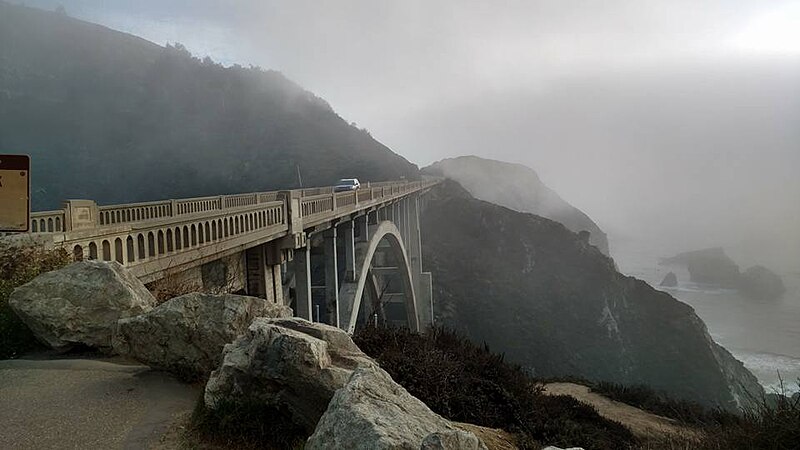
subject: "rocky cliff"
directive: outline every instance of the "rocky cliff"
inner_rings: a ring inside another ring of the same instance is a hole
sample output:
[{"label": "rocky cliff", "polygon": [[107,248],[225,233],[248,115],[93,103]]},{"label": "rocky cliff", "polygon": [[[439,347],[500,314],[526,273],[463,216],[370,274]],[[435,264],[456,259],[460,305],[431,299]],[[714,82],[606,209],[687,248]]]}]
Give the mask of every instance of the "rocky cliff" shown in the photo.
[{"label": "rocky cliff", "polygon": [[500,205],[521,212],[532,213],[561,223],[570,230],[577,232],[586,231],[590,233],[589,242],[609,256],[609,249],[607,236],[593,220],[583,212],[561,198],[558,194],[543,183],[533,169],[519,164],[514,164],[472,156],[464,156],[439,161],[423,169],[423,172],[453,179],[463,186],[473,197]]},{"label": "rocky cliff", "polygon": [[452,327],[527,367],[539,376],[572,376],[630,384],[643,383],[676,396],[710,405],[733,406],[745,396],[744,391],[762,392],[756,378],[723,348],[715,343],[692,308],[636,279],[617,273],[612,260],[559,223],[535,215],[522,213],[473,198],[456,183],[448,181],[433,193],[423,217],[424,268],[433,272],[436,316],[439,323]]}]

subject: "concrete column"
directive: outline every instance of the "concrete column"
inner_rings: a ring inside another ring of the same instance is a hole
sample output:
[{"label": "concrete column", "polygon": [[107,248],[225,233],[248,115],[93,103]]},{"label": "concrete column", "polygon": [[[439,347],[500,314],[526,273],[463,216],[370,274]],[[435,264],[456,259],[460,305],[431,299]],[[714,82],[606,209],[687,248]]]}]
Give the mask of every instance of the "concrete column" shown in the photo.
[{"label": "concrete column", "polygon": [[312,300],[311,291],[311,254],[310,239],[305,247],[298,249],[294,252],[294,263],[296,300],[295,315],[313,322]]},{"label": "concrete column", "polygon": [[340,328],[339,317],[339,294],[337,253],[336,249],[337,235],[336,227],[335,226],[325,232],[323,243],[325,275],[325,293],[327,317],[324,322]]},{"label": "concrete column", "polygon": [[368,218],[366,214],[365,215],[356,217],[354,220],[354,225],[356,229],[357,227],[358,233],[358,242],[364,242],[368,240],[367,235],[368,237]]},{"label": "concrete column", "polygon": [[246,280],[246,290],[248,295],[261,298],[268,298],[268,293],[266,275],[264,248],[263,244],[256,247],[245,250]]},{"label": "concrete column", "polygon": [[283,292],[281,268],[280,264],[275,265],[268,265],[265,267],[266,297],[267,300],[274,303],[283,304]]},{"label": "concrete column", "polygon": [[[127,244],[126,240],[121,238],[122,245],[121,246],[121,260],[122,260],[121,264],[126,265],[127,263]],[[116,254],[116,243],[114,245],[114,253]],[[114,260],[116,260],[116,255],[115,256]]]},{"label": "concrete column", "polygon": [[350,282],[354,281],[356,269],[355,264],[355,235],[354,220],[343,223],[344,247],[344,252],[345,256],[344,260],[345,268],[345,281]]},{"label": "concrete column", "polygon": [[408,225],[408,239],[406,242],[406,246],[409,256],[412,274],[417,301],[417,308],[421,330],[426,330],[429,326],[433,324],[433,309],[432,286],[431,274],[422,271],[421,237],[420,222],[420,200],[417,194],[408,199],[409,204]]},{"label": "concrete column", "polygon": [[372,212],[368,211],[365,216],[365,227],[364,229],[365,233],[363,236],[364,240],[368,242],[371,238],[371,230],[375,224],[374,217],[375,212],[373,210]]}]

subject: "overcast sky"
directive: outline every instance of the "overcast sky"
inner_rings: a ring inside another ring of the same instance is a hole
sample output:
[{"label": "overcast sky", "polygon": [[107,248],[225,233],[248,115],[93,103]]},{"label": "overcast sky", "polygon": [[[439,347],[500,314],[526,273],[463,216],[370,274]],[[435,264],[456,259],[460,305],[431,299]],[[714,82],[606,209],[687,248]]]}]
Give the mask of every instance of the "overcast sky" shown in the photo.
[{"label": "overcast sky", "polygon": [[767,248],[800,259],[800,1],[685,0],[575,1],[368,0],[350,1],[213,1],[29,0],[24,3],[51,9],[61,2],[70,15],[139,35],[157,43],[180,42],[195,54],[226,63],[252,64],[278,70],[328,101],[341,116],[370,130],[373,136],[421,167],[441,158],[467,154],[523,163],[537,170],[544,181],[606,228],[616,239],[647,235],[661,238],[677,251],[703,245],[725,245],[743,252]]}]

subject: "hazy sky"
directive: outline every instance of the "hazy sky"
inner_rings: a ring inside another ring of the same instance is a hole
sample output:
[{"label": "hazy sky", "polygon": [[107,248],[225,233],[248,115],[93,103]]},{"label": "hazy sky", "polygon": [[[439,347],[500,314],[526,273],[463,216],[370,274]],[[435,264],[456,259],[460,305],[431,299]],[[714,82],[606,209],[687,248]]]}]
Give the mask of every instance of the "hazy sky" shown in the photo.
[{"label": "hazy sky", "polygon": [[26,4],[50,8],[61,2],[70,15],[139,35],[158,43],[181,42],[193,53],[227,63],[253,64],[280,71],[326,100],[346,119],[369,129],[373,136],[420,166],[445,157],[470,154],[523,163],[536,169],[544,181],[618,238],[647,235],[669,243],[677,251],[703,245],[727,245],[742,253],[756,249],[777,250],[783,258],[800,257],[800,2],[727,0],[533,1],[410,0],[394,1],[213,1],[27,0]]}]

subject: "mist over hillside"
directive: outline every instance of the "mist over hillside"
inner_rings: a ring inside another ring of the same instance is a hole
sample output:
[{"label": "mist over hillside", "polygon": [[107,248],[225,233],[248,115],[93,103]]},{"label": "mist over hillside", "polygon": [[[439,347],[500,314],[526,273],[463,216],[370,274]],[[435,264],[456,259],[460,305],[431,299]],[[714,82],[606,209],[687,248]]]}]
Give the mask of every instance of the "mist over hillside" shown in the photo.
[{"label": "mist over hillside", "polygon": [[107,203],[292,188],[299,187],[299,177],[305,186],[327,185],[342,177],[358,177],[364,181],[417,177],[417,167],[371,137],[369,133],[347,123],[324,101],[276,72],[238,66],[224,67],[208,59],[193,58],[181,45],[162,47],[142,39],[55,13],[0,2],[0,153],[28,153],[32,160],[33,210],[55,208],[66,198],[87,198]]},{"label": "mist over hillside", "polygon": [[576,232],[586,231],[590,232],[589,242],[599,248],[604,254],[609,255],[609,247],[606,233],[586,214],[565,201],[554,191],[544,184],[534,170],[523,165],[491,160],[474,156],[443,159],[423,169],[424,172],[449,178],[458,182],[476,198],[494,203],[521,212],[528,212],[560,222],[570,230]]}]

